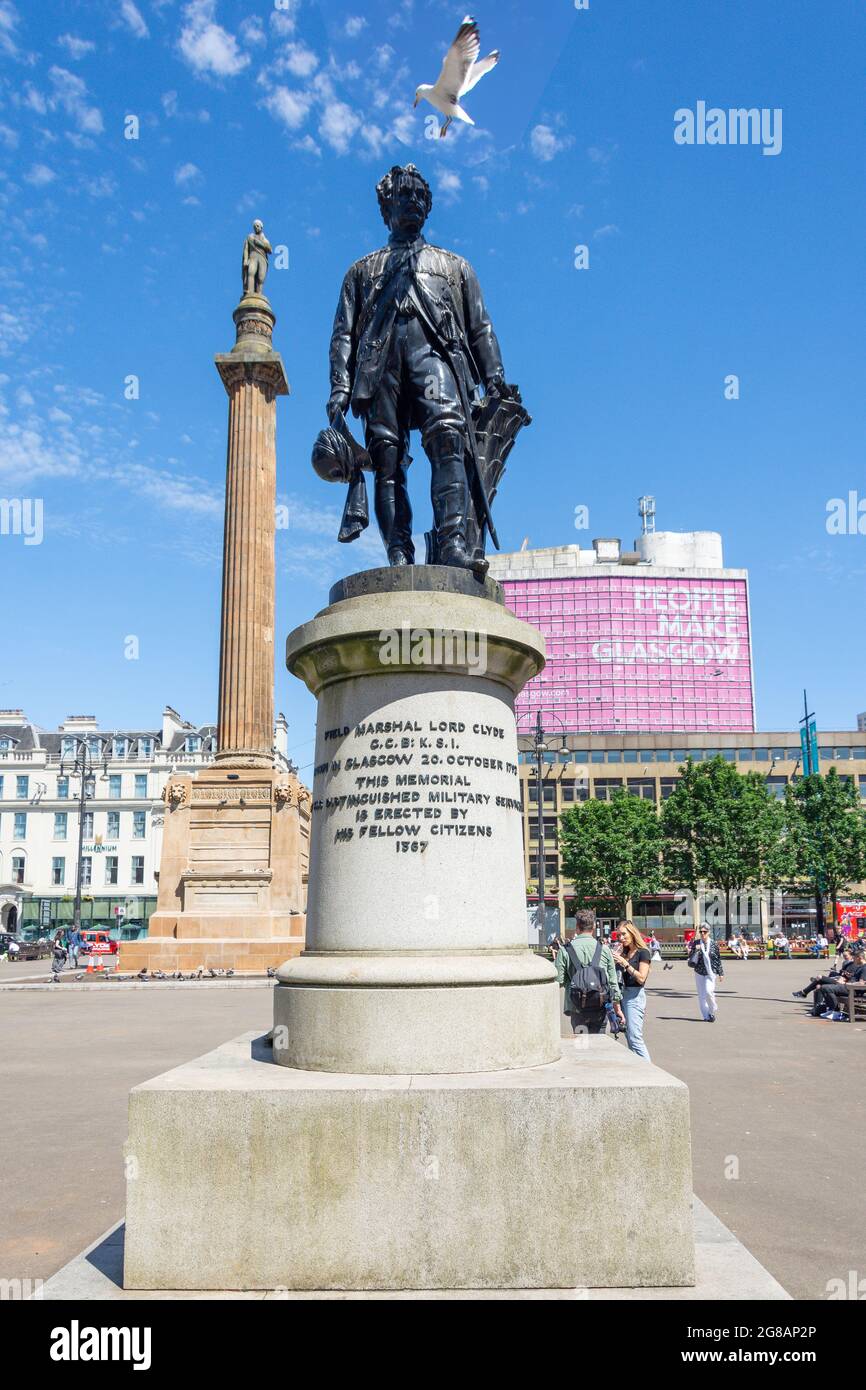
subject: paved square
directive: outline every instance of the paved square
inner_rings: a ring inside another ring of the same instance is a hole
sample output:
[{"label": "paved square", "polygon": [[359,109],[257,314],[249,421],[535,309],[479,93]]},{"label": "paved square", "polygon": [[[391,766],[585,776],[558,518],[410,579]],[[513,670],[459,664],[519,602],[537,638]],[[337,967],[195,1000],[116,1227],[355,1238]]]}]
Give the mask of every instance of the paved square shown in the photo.
[{"label": "paved square", "polygon": [[[866,1052],[866,1027],[812,1021],[790,992],[806,981],[813,967],[797,961],[727,963],[716,1025],[701,1022],[691,972],[680,962],[669,973],[654,965],[645,1035],[655,1063],[686,1081],[691,1093],[694,1191],[795,1298],[825,1298],[828,1280],[863,1270],[866,1218],[851,1189],[858,1190],[863,1131],[857,1102]],[[123,1216],[125,1192],[122,1155],[129,1088],[246,1031],[270,1027],[270,988],[119,989],[107,984],[103,989],[5,990],[0,995],[0,1101],[4,1122],[0,1136],[0,1170],[4,1179],[4,1217],[0,1239],[0,1278],[48,1277]],[[563,1181],[568,1182],[569,1155],[562,1154]]]}]

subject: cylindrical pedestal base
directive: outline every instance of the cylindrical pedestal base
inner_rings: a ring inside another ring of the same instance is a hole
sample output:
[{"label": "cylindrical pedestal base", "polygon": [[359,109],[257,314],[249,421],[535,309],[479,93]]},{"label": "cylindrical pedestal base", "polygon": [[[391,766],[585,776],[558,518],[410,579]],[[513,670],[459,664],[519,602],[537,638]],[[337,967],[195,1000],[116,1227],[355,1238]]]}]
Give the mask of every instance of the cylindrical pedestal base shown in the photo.
[{"label": "cylindrical pedestal base", "polygon": [[306,952],[280,969],[275,994],[274,1060],[297,1069],[363,1074],[479,1072],[544,1065],[560,1055],[554,968],[528,949],[514,697],[543,665],[543,638],[504,609],[498,585],[481,584],[465,571],[420,567],[368,572],[338,586],[338,601],[288,638],[287,664],[317,696],[318,706]]},{"label": "cylindrical pedestal base", "polygon": [[432,1074],[478,1072],[533,1066],[556,1060],[560,1053],[557,989],[552,986],[550,964],[525,949],[512,952],[484,952],[461,955],[390,955],[306,954],[280,968],[274,999],[274,1060],[299,1069],[365,1074]]}]

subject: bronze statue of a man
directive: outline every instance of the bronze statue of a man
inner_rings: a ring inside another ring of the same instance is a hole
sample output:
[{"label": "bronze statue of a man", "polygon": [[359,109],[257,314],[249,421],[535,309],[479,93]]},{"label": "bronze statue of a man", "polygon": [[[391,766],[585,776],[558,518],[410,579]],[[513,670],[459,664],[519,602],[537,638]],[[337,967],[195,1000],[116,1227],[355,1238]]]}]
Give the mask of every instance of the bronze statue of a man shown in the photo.
[{"label": "bronze statue of a man", "polygon": [[253,222],[253,231],[245,239],[242,264],[242,276],[245,295],[261,295],[268,268],[268,258],[272,251],[272,247],[263,232],[263,223],[257,219]]},{"label": "bronze statue of a man", "polygon": [[340,424],[349,408],[364,421],[365,440],[375,478],[375,511],[390,565],[413,565],[412,516],[407,484],[410,430],[418,429],[431,466],[434,531],[428,539],[428,559],[436,563],[477,569],[483,564],[483,532],[486,524],[495,539],[474,424],[478,388],[483,386],[490,400],[520,401],[516,388],[506,387],[500,350],[474,271],[462,257],[427,243],[421,232],[432,205],[431,189],[415,166],[393,167],[377,185],[379,205],[390,234],[387,246],[358,260],[345,275],[331,337],[329,419]]}]

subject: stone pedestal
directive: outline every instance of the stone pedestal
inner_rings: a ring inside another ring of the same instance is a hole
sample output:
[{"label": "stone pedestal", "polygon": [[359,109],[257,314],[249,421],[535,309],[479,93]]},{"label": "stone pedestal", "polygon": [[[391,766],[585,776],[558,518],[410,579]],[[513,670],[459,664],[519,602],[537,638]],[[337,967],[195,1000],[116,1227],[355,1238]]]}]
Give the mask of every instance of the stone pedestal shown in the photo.
[{"label": "stone pedestal", "polygon": [[353,1073],[469,1072],[544,1064],[559,1055],[554,968],[527,948],[514,697],[544,663],[543,638],[505,609],[498,586],[460,570],[424,567],[368,573],[337,589],[337,601],[287,639],[287,663],[318,698],[317,731],[306,951],[279,971],[275,1002],[275,1059],[285,1066]]},{"label": "stone pedestal", "polygon": [[[513,699],[544,662],[542,637],[503,608],[499,586],[454,569],[405,568],[354,576],[332,590],[330,607],[288,637],[287,663],[318,697],[318,711],[306,951],[278,970],[271,1049],[249,1036],[135,1090],[131,1095],[125,1287],[166,1289],[390,1290],[680,1287],[694,1282],[688,1094],[684,1085],[604,1037],[559,1041],[559,994],[552,965],[528,950]],[[616,1174],[628,1173],[629,1203],[615,1202]]]},{"label": "stone pedestal", "polygon": [[233,350],[214,359],[229,398],[216,766],[192,777],[174,776],[166,787],[167,808],[160,869],[158,902],[145,939],[121,945],[119,969],[126,971],[218,968],[257,973],[278,965],[299,951],[303,942],[305,893],[302,881],[309,830],[309,795],[294,776],[275,767],[273,718],[276,461],[276,397],[290,394],[282,359],[271,347],[275,314],[264,295],[248,295],[235,309],[236,341]]},{"label": "stone pedestal", "polygon": [[168,785],[158,900],[147,938],[122,945],[120,968],[125,971],[154,970],[187,972],[199,968],[232,969],[237,973],[263,973],[301,950],[304,938],[303,873],[306,864],[310,809],[309,792],[290,774],[267,768],[233,768],[218,764],[193,776],[174,776]]},{"label": "stone pedestal", "polygon": [[[316,1289],[387,1290],[682,1287],[695,1282],[687,1087],[605,1037],[565,1042],[560,1060],[535,1068],[446,1076],[344,1075],[274,1066],[263,1043],[247,1035],[133,1090],[130,1105],[124,1286],[128,1289]],[[620,1174],[628,1174],[629,1202],[614,1200]]]}]

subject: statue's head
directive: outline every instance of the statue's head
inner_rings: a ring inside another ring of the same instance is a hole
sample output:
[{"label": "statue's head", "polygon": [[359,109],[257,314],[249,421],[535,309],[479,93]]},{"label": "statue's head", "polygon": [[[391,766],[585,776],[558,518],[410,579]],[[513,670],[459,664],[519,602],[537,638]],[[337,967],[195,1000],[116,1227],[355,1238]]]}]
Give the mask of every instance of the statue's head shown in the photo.
[{"label": "statue's head", "polygon": [[432,195],[429,185],[414,164],[404,166],[393,166],[377,184],[377,193],[380,209],[384,220],[390,231],[417,235],[425,223],[432,206]]},{"label": "statue's head", "polygon": [[255,219],[253,223],[253,229],[254,233],[259,234],[263,234],[263,223],[260,219]]}]

